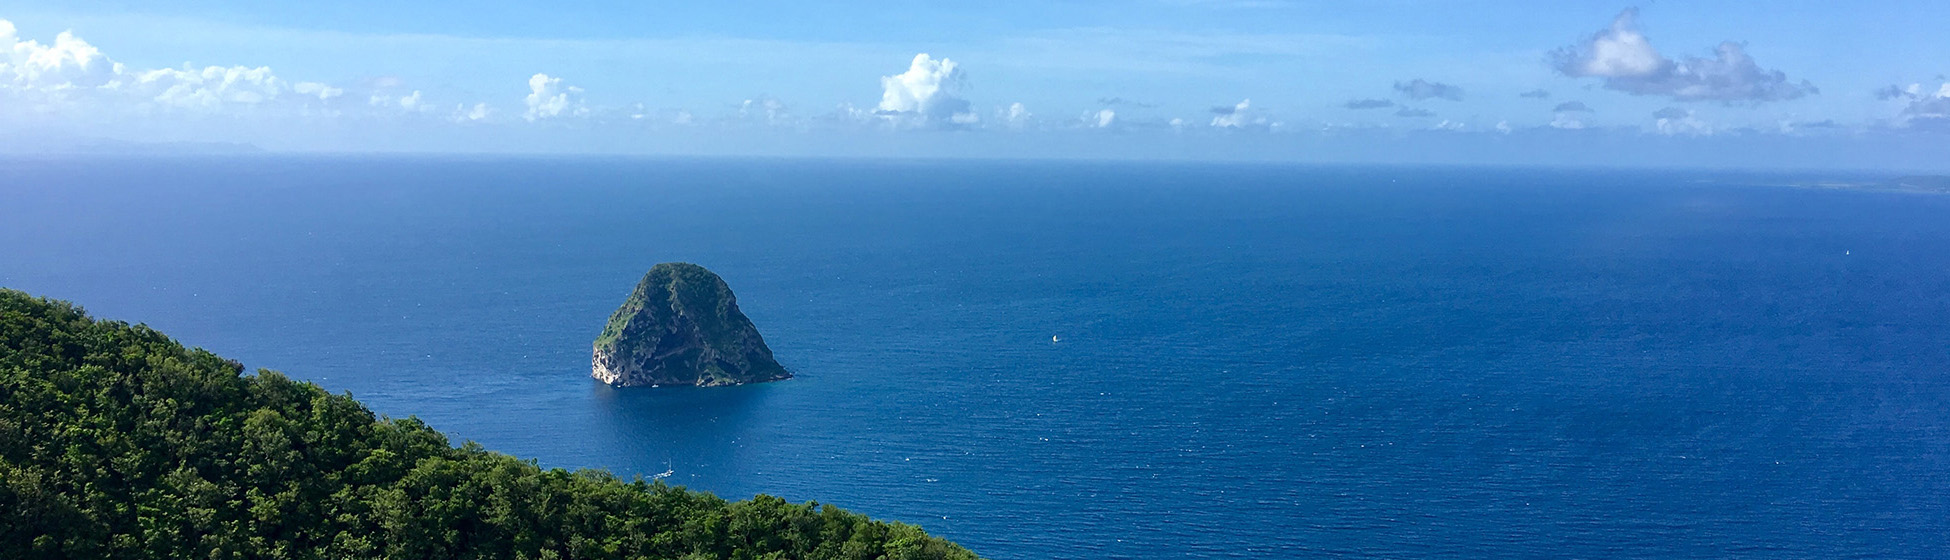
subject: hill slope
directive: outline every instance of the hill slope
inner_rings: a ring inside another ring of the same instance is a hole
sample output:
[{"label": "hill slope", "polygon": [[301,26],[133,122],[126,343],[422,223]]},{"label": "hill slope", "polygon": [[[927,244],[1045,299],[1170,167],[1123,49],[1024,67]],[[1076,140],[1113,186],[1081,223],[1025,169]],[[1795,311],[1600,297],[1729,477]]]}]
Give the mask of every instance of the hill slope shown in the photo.
[{"label": "hill slope", "polygon": [[717,274],[691,263],[661,263],[652,267],[623,304],[613,313],[593,346],[592,373],[598,379],[615,386],[674,385],[718,386],[773,381],[792,377],[776,360],[751,321],[739,309],[731,289]]},{"label": "hill slope", "polygon": [[94,320],[72,305],[0,288],[0,558],[143,558],[623,559],[628,558],[973,559],[973,553],[907,525],[875,521],[828,506],[790,504],[768,495],[737,503],[664,485],[622,481],[604,472],[551,470],[470,444],[458,448],[416,419],[382,420],[353,400],[265,369],[246,377],[240,364],[182,345],[145,326]]}]

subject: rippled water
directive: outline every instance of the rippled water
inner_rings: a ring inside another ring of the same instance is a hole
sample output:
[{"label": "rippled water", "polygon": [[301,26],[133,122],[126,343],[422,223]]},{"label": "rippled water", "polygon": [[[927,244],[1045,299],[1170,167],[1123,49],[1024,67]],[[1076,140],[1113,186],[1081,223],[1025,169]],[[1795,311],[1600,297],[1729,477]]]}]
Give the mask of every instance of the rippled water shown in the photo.
[{"label": "rippled water", "polygon": [[[190,344],[352,394],[386,415],[416,415],[454,436],[558,467],[606,467],[628,475],[675,471],[671,481],[736,499],[763,492],[915,523],[994,558],[1381,557],[1942,557],[1950,547],[1950,197],[1772,188],[1794,177],[1685,172],[1064,163],[264,157],[242,159],[0,160],[0,285],[79,302],[100,316],[146,322]],[[588,378],[590,341],[650,264],[695,261],[724,275],[794,381],[720,389],[611,390]]]}]

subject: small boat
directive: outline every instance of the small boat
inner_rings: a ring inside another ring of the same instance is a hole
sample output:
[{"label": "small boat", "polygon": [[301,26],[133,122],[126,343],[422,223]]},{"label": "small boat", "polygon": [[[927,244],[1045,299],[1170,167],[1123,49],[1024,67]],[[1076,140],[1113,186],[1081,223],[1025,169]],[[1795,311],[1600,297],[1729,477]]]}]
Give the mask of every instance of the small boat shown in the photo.
[{"label": "small boat", "polygon": [[1059,337],[1055,335],[1053,335],[1051,339],[1052,343],[1056,343],[1060,341]]},{"label": "small boat", "polygon": [[651,480],[658,480],[670,477],[670,476],[674,475],[674,470],[671,466],[670,461],[667,460],[667,468],[664,472],[652,475]]}]

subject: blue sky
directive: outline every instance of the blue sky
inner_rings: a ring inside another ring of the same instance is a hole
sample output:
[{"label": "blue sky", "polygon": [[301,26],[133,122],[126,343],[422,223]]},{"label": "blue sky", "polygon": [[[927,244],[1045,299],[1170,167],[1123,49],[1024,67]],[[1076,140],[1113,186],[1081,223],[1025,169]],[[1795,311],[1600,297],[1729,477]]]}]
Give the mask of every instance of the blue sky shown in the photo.
[{"label": "blue sky", "polygon": [[1950,6],[1940,2],[1690,2],[1686,3],[1204,0],[897,3],[390,2],[271,3],[204,0],[0,2],[0,117],[0,151],[56,151],[103,142],[234,142],[287,151],[1154,158],[1241,160],[1941,169],[1950,159],[1950,41],[1943,37]]}]

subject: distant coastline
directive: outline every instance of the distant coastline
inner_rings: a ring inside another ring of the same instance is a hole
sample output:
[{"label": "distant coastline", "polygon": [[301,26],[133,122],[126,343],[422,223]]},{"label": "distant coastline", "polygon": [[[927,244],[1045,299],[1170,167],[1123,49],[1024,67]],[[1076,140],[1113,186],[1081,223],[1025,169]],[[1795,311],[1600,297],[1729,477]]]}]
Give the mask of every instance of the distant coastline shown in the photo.
[{"label": "distant coastline", "polygon": [[1793,187],[1815,189],[1844,190],[1938,194],[1950,193],[1950,175],[1908,175],[1877,181],[1819,181],[1788,184]]}]

